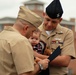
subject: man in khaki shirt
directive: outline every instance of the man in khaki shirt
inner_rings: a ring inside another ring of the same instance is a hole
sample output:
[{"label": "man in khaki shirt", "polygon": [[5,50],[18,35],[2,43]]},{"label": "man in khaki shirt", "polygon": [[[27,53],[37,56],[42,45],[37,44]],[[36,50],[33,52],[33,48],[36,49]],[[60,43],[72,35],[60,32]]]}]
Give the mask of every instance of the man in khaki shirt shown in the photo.
[{"label": "man in khaki shirt", "polygon": [[57,57],[51,62],[50,63],[49,67],[50,75],[67,75],[68,71],[67,66],[68,66],[70,61],[76,57],[75,53],[74,42],[74,38],[73,31],[60,25],[59,23],[61,22],[62,18],[61,19],[63,12],[63,10],[61,4],[59,0],[53,0],[46,8],[45,14],[44,12],[43,15],[44,19],[43,24],[38,28],[42,31],[41,35],[40,39],[41,37],[41,41],[42,40],[47,44],[47,48],[51,50],[52,50],[52,53],[59,45],[61,49],[61,54]]},{"label": "man in khaki shirt", "polygon": [[19,11],[17,19],[14,25],[12,26],[14,27],[5,27],[5,28],[0,34],[0,75],[35,75],[41,70],[45,70],[48,66],[49,59],[48,61],[48,59],[40,60],[38,63],[34,62],[34,57],[33,50],[30,43],[29,42],[27,38],[29,38],[32,34],[33,31],[37,29],[38,25],[40,25],[42,22],[41,18],[37,15],[28,9],[24,7],[26,6],[21,6]]}]

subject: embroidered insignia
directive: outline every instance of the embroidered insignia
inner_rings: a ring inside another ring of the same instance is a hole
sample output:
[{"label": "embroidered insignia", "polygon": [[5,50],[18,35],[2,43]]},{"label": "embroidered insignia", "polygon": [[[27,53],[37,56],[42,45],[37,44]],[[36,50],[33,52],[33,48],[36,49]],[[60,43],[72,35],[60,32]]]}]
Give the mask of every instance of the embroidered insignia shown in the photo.
[{"label": "embroidered insignia", "polygon": [[52,40],[52,44],[62,44],[64,43],[59,41],[61,41],[61,38],[55,38],[55,40]]},{"label": "embroidered insignia", "polygon": [[58,17],[61,15],[58,13],[57,16]]}]

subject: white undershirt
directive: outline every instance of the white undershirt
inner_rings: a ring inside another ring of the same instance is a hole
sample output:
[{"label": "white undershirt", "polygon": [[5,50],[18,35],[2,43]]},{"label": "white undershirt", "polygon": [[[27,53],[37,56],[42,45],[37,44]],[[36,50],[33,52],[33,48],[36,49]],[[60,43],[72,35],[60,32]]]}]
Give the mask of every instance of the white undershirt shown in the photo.
[{"label": "white undershirt", "polygon": [[46,32],[49,36],[50,34],[52,31],[53,30],[49,31],[46,31]]}]

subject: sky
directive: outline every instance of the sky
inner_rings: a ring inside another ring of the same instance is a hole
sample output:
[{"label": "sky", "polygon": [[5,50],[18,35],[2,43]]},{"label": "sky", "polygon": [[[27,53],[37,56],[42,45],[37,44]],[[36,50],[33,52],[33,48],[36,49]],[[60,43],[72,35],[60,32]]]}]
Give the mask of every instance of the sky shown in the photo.
[{"label": "sky", "polygon": [[[30,1],[28,0],[0,0],[0,18],[7,17],[17,17],[18,12],[19,10],[19,6],[23,5],[23,2]],[[68,20],[70,20],[70,18],[76,18],[76,0],[60,0],[61,3],[64,11],[62,18]],[[38,0],[45,3],[45,7],[53,0]]]}]

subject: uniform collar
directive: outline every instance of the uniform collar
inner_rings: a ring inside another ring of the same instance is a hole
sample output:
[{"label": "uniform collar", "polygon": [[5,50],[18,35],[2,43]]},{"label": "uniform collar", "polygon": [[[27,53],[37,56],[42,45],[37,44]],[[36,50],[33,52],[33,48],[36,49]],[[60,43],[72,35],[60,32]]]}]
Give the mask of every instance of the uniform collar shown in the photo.
[{"label": "uniform collar", "polygon": [[62,34],[63,33],[62,28],[63,27],[59,24],[58,24],[55,30],[56,33]]},{"label": "uniform collar", "polygon": [[48,36],[48,35],[44,29],[44,27],[43,22],[39,27],[40,30],[42,35],[47,36]]},{"label": "uniform collar", "polygon": [[14,27],[10,26],[7,26],[3,29],[9,31],[14,31],[19,33]]},{"label": "uniform collar", "polygon": [[[62,27],[60,24],[58,24],[56,29],[52,31],[53,32],[49,35],[52,36],[53,36],[58,33],[59,34],[63,34]],[[44,29],[44,25],[43,24],[39,27],[42,32],[42,35],[47,36],[48,36],[48,35]]]},{"label": "uniform collar", "polygon": [[57,34],[63,34],[62,27],[59,23],[54,31],[53,29],[53,33],[52,31],[51,36],[53,36]]}]

